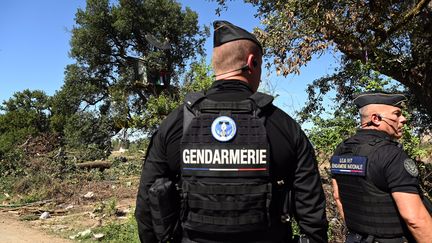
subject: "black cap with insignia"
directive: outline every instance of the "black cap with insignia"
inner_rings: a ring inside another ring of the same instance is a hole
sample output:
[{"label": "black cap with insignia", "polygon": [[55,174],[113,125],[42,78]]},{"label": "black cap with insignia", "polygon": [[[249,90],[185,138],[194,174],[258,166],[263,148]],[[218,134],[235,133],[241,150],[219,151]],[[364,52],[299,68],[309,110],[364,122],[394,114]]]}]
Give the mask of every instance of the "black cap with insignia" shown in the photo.
[{"label": "black cap with insignia", "polygon": [[371,104],[383,104],[397,107],[401,108],[406,104],[404,104],[407,100],[406,96],[402,94],[395,94],[383,92],[365,92],[359,94],[355,96],[354,100],[354,104],[359,108]]},{"label": "black cap with insignia", "polygon": [[263,52],[261,44],[253,34],[227,21],[218,20],[213,22],[214,30],[214,47],[217,47],[229,42],[237,40],[244,39],[250,40],[257,44],[261,50],[261,54]]}]

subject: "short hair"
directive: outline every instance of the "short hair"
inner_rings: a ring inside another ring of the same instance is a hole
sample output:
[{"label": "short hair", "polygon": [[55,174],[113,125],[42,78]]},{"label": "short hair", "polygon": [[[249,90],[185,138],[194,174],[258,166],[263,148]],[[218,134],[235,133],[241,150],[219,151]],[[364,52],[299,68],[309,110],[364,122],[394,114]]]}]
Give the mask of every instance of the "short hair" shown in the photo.
[{"label": "short hair", "polygon": [[370,113],[370,105],[368,105],[361,107],[359,110],[360,118],[362,122],[369,117]]},{"label": "short hair", "polygon": [[216,74],[218,73],[225,72],[239,68],[245,65],[247,60],[248,55],[252,53],[257,56],[262,53],[260,49],[254,42],[244,39],[233,41],[224,44],[220,46],[214,48],[213,52],[212,61],[212,65],[214,70]]}]

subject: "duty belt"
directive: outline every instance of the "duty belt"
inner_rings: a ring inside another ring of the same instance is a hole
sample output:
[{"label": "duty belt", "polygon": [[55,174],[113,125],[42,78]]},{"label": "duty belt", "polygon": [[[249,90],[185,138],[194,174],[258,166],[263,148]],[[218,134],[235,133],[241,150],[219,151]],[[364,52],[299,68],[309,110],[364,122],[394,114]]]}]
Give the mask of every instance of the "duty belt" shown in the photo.
[{"label": "duty belt", "polygon": [[364,235],[353,232],[348,232],[345,243],[408,243],[408,241],[404,236],[392,238],[380,238],[370,235]]}]

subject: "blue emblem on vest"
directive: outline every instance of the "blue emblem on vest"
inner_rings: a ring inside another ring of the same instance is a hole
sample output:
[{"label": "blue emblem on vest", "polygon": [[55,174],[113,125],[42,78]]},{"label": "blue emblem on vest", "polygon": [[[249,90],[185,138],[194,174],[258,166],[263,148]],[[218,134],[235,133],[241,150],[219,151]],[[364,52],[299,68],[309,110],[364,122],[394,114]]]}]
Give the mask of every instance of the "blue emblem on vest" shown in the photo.
[{"label": "blue emblem on vest", "polygon": [[220,116],[214,120],[211,127],[211,131],[214,138],[219,141],[224,142],[231,140],[235,135],[236,133],[236,125],[233,119],[229,117],[225,116]]}]

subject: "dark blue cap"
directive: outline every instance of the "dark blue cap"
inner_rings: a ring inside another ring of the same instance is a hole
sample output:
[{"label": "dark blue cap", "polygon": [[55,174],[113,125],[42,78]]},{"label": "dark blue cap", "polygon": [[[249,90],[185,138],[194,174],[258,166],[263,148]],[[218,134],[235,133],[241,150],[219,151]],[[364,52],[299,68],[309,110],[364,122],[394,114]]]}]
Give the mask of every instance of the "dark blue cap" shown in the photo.
[{"label": "dark blue cap", "polygon": [[261,44],[253,34],[245,30],[244,29],[234,25],[227,21],[218,20],[213,22],[214,30],[214,47],[217,47],[232,41],[244,39],[252,41],[258,45],[261,51],[262,54],[263,52]]},{"label": "dark blue cap", "polygon": [[365,92],[359,94],[355,96],[354,100],[354,104],[359,108],[371,104],[383,104],[397,107],[402,108],[407,100],[406,96],[402,94],[395,94],[384,92]]}]

